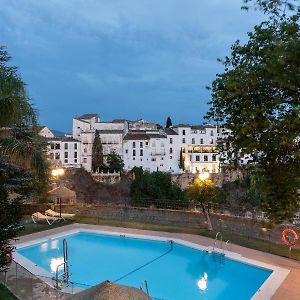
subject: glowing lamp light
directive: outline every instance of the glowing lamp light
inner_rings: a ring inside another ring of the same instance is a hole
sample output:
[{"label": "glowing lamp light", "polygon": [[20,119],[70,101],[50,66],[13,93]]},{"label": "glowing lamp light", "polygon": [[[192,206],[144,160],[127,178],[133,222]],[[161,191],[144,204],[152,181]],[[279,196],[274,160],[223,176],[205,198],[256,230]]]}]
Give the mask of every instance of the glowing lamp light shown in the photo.
[{"label": "glowing lamp light", "polygon": [[51,173],[52,175],[52,176],[56,177],[64,175],[65,172],[63,168],[55,168],[57,169],[53,169]]},{"label": "glowing lamp light", "polygon": [[207,288],[207,284],[208,276],[206,272],[204,272],[204,274],[202,278],[197,282],[198,287],[201,291],[205,291]]},{"label": "glowing lamp light", "polygon": [[199,179],[202,180],[207,180],[209,177],[209,173],[208,172],[204,172],[199,174]]}]

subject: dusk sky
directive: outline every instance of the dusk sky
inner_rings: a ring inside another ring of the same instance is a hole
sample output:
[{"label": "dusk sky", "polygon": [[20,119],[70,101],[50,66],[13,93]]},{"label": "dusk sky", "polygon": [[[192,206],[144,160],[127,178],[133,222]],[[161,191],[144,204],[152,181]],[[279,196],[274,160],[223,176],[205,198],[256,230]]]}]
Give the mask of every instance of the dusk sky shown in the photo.
[{"label": "dusk sky", "polygon": [[80,0],[25,0],[0,0],[0,44],[6,46],[13,59],[12,63],[18,66],[23,79],[28,84],[28,93],[39,112],[40,123],[56,130],[70,131],[73,116],[85,113],[98,113],[103,121],[119,118],[135,119],[142,118],[165,125],[166,117],[170,115],[174,123],[202,123],[210,96],[205,88],[223,68],[216,60],[230,54],[230,46],[237,39],[245,40],[247,32],[262,20],[261,15],[254,11],[245,12],[240,10],[242,0]]}]

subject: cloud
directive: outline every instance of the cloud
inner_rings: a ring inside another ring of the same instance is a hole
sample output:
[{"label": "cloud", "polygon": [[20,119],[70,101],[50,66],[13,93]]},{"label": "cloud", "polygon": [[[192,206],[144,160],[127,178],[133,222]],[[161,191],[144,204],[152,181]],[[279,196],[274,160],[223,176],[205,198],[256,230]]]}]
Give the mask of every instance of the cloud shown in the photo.
[{"label": "cloud", "polygon": [[[164,114],[169,114],[169,108],[173,107],[178,120],[189,122],[198,122],[195,117],[203,114],[208,107],[201,105],[209,99],[209,95],[205,90],[205,86],[210,84],[216,73],[222,71],[222,66],[215,60],[228,54],[232,43],[237,39],[246,40],[246,32],[262,19],[255,11],[247,14],[240,10],[242,0],[125,0],[49,0],[45,1],[35,0],[0,0],[0,33],[2,41],[13,56],[16,64],[20,66],[22,74],[37,105],[41,108],[42,116],[49,114],[45,119],[50,122],[55,106],[70,110],[70,103],[77,104],[76,109],[98,110],[97,101],[101,101],[101,110],[105,110],[108,119],[115,109],[126,109],[120,104],[125,98],[129,106],[125,113],[133,114],[137,107],[142,108],[139,102],[143,101],[144,111],[153,116],[156,112],[150,112],[152,103],[159,103],[160,113],[156,115],[159,119]],[[62,116],[61,126],[66,127],[69,120]],[[102,99],[113,99],[113,107],[107,101],[105,105]],[[187,111],[193,107],[197,110],[192,114]],[[184,98],[189,105],[181,106]]]}]

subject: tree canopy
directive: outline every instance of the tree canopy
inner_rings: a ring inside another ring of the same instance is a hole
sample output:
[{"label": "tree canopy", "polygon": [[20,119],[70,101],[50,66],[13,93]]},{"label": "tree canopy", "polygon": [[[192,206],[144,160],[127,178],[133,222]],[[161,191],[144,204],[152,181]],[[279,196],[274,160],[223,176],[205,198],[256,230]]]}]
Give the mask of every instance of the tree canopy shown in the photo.
[{"label": "tree canopy", "polygon": [[95,132],[95,136],[92,148],[92,171],[94,172],[103,170],[105,167],[103,153],[103,147],[100,136],[99,131],[100,130],[96,130]]},{"label": "tree canopy", "polygon": [[36,130],[37,120],[36,112],[33,108],[27,95],[25,85],[19,74],[17,72],[17,68],[9,65],[10,58],[5,48],[0,46],[0,271],[7,265],[7,251],[11,248],[11,240],[16,236],[20,229],[19,223],[22,216],[21,212],[22,198],[36,191],[39,195],[47,190],[48,184],[48,165],[46,160],[45,145]]},{"label": "tree canopy", "polygon": [[153,205],[159,208],[182,208],[187,207],[188,204],[183,193],[177,184],[173,183],[171,178],[171,174],[162,172],[155,172],[151,173],[147,172],[142,172],[142,170],[138,168],[134,170],[136,175],[135,179],[132,183],[131,188],[131,192],[133,199],[134,205],[139,206],[149,206]]},{"label": "tree canopy", "polygon": [[170,128],[172,125],[172,121],[170,117],[168,117],[166,123],[166,128]]},{"label": "tree canopy", "polygon": [[245,154],[252,154],[255,165],[260,168],[262,177],[261,188],[264,194],[262,204],[269,218],[276,222],[291,218],[298,207],[298,196],[300,164],[299,130],[300,124],[300,38],[299,13],[288,18],[280,19],[271,19],[255,27],[253,32],[248,33],[249,39],[243,46],[238,40],[232,47],[231,57],[226,57],[223,62],[225,67],[224,73],[218,75],[212,86],[212,93],[211,108],[207,116],[224,125],[229,131],[225,148],[232,160],[237,160]]},{"label": "tree canopy", "polygon": [[111,152],[107,157],[107,166],[109,171],[112,172],[122,172],[124,167],[124,163],[120,155],[119,155],[115,152]]}]

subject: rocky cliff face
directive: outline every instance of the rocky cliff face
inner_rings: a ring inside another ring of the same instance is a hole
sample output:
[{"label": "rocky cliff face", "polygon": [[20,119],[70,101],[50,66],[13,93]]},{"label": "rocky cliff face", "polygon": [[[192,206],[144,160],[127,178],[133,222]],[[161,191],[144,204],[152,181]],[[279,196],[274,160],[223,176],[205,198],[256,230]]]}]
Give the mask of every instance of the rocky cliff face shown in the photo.
[{"label": "rocky cliff face", "polygon": [[126,176],[122,176],[120,181],[114,184],[108,184],[94,181],[90,173],[89,173],[83,169],[68,169],[65,175],[63,180],[63,184],[67,187],[75,191],[77,198],[77,202],[89,203],[106,204],[112,203],[113,204],[128,204],[130,199],[130,186],[131,182]]}]

